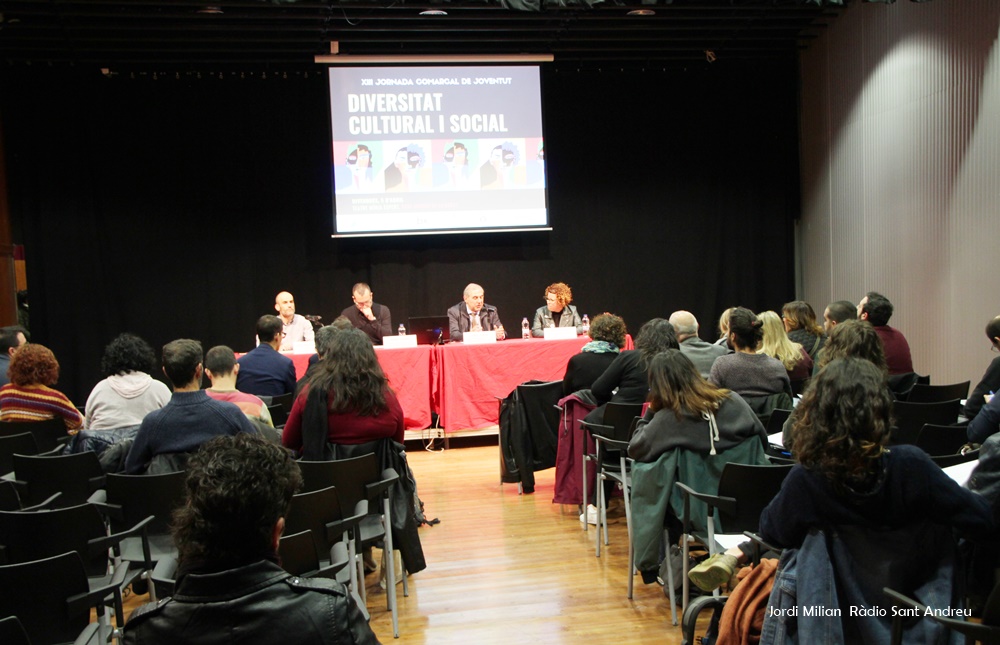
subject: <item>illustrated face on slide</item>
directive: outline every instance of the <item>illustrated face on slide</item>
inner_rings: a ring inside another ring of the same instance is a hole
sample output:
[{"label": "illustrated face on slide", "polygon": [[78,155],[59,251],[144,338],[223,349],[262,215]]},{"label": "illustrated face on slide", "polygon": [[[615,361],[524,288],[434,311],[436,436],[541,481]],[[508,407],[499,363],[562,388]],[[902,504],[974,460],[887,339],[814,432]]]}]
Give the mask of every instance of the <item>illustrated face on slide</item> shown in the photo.
[{"label": "illustrated face on slide", "polygon": [[363,168],[367,168],[371,166],[371,155],[370,151],[359,149],[357,156],[357,160],[358,166]]},{"label": "illustrated face on slide", "polygon": [[407,167],[408,152],[405,149],[397,152],[394,161],[394,165],[399,169],[404,171]]},{"label": "illustrated face on slide", "polygon": [[497,168],[501,167],[503,160],[503,153],[502,148],[498,147],[491,150],[490,160],[490,164]]},{"label": "illustrated face on slide", "polygon": [[458,166],[463,166],[467,164],[467,152],[465,148],[461,148],[456,146],[454,150],[454,164]]},{"label": "illustrated face on slide", "polygon": [[420,164],[421,160],[421,156],[416,153],[409,153],[408,160],[409,168],[414,169],[418,168]]},{"label": "illustrated face on slide", "polygon": [[480,288],[471,290],[468,294],[464,296],[464,300],[471,312],[477,313],[481,310],[484,304],[484,290]]}]

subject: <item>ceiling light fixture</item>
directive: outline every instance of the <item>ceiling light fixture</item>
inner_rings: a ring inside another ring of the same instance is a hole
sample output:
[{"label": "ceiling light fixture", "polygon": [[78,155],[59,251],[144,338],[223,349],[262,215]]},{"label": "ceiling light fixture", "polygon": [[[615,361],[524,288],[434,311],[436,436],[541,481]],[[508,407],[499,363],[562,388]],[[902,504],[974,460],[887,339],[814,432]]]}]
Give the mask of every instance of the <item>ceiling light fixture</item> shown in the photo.
[{"label": "ceiling light fixture", "polygon": [[213,15],[222,15],[224,12],[220,6],[205,6],[198,9],[196,13],[200,14]]},{"label": "ceiling light fixture", "polygon": [[448,15],[447,11],[439,9],[425,9],[427,10],[420,11],[418,15],[425,16],[437,17],[440,16],[446,16]]},{"label": "ceiling light fixture", "polygon": [[626,16],[650,16],[655,15],[655,11],[650,9],[635,9],[627,12]]}]

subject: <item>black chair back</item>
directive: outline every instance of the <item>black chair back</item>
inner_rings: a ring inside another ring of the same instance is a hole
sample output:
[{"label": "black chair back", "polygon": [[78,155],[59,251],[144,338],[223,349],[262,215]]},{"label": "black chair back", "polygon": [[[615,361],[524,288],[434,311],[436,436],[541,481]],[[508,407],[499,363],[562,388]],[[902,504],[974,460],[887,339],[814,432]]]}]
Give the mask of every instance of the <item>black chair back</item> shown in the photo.
[{"label": "black chair back", "polygon": [[935,456],[940,455],[952,455],[957,453],[968,441],[966,425],[947,425],[925,424],[920,430],[915,444],[922,449],[929,455]]},{"label": "black chair back", "polygon": [[[381,473],[378,466],[377,456],[373,453],[357,457],[326,462],[312,462],[313,465],[321,464],[317,467],[307,467],[311,471],[308,476],[303,470],[303,477],[315,477],[316,470],[324,469],[323,481],[330,481],[336,488],[342,512],[346,516],[352,513],[358,502],[369,499],[366,486],[381,479]],[[381,504],[373,503],[369,505],[369,514],[380,514],[382,510]]]},{"label": "black chair back", "polygon": [[185,483],[188,472],[181,471],[155,475],[141,475],[107,474],[105,483],[106,503],[120,506],[122,510],[121,517],[111,516],[112,531],[120,531],[131,527],[152,514],[155,518],[147,527],[149,535],[164,535],[170,533],[170,525],[173,511],[184,504],[186,497]]},{"label": "black chair back", "polygon": [[935,462],[940,468],[947,468],[955,465],[972,461],[978,461],[980,451],[977,447],[977,449],[969,451],[963,454],[958,453],[945,455],[934,455],[930,456],[931,460]]},{"label": "black chair back", "polygon": [[66,508],[31,512],[9,511],[0,511],[0,560],[5,564],[16,564],[50,557],[70,551],[78,553],[89,577],[101,577],[107,573],[108,561],[107,546],[103,549],[92,549],[88,541],[107,536],[105,524],[98,510],[90,503]]},{"label": "black chair back", "polygon": [[289,511],[286,517],[286,525],[285,529],[288,534],[310,531],[317,552],[328,557],[333,544],[340,540],[340,536],[330,536],[326,528],[326,524],[342,519],[341,505],[337,490],[333,486],[299,494],[293,496]]},{"label": "black chair back", "polygon": [[4,645],[31,645],[28,636],[20,622],[16,616],[9,616],[0,620],[0,643],[4,643]]},{"label": "black chair back", "polygon": [[943,385],[926,385],[919,383],[915,384],[910,391],[906,399],[907,402],[916,403],[932,403],[957,399],[967,399],[971,382],[965,380],[965,382]]},{"label": "black chair back", "polygon": [[759,521],[761,513],[779,491],[784,480],[792,469],[792,465],[750,465],[731,462],[724,467],[719,481],[718,496],[723,497],[731,497],[736,499],[735,508],[719,507],[719,516],[723,531],[728,533],[759,530]]},{"label": "black chair back", "polygon": [[22,504],[28,506],[40,503],[57,491],[63,494],[53,504],[58,507],[65,507],[85,503],[92,493],[103,486],[105,477],[96,453],[87,452],[55,456],[35,456],[13,455],[15,478],[26,485],[21,491]]},{"label": "black chair back", "polygon": [[601,435],[612,439],[628,441],[631,434],[630,428],[634,428],[635,418],[642,414],[643,403],[624,403],[610,402],[606,404],[602,425],[612,427],[611,432],[604,431]]},{"label": "black chair back", "polygon": [[299,576],[306,576],[317,571],[320,567],[319,558],[311,531],[305,530],[297,533],[281,536],[278,550],[282,567],[291,574]]},{"label": "black chair back", "polygon": [[890,444],[915,444],[920,430],[925,424],[948,425],[956,422],[960,411],[960,403],[958,399],[934,403],[913,403],[905,401],[894,401],[893,406],[893,415],[895,419],[895,426],[890,436]]},{"label": "black chair back", "polygon": [[766,426],[766,434],[770,436],[777,433],[782,432],[783,428],[785,422],[792,413],[792,409],[781,409],[779,408],[772,411]]},{"label": "black chair back", "polygon": [[0,567],[0,605],[4,612],[17,617],[27,633],[32,643],[40,644],[73,642],[90,623],[90,606],[66,602],[70,597],[89,592],[88,579],[79,555],[74,552],[67,552],[50,558]]},{"label": "black chair back", "polygon": [[68,441],[70,437],[67,432],[64,421],[60,418],[54,418],[35,421],[6,421],[0,422],[0,436],[8,436],[30,432],[35,438],[38,452],[48,452]]},{"label": "black chair back", "polygon": [[0,436],[0,475],[12,472],[14,468],[13,463],[13,454],[34,455],[38,454],[37,444],[34,436],[29,432],[24,432],[20,434]]}]

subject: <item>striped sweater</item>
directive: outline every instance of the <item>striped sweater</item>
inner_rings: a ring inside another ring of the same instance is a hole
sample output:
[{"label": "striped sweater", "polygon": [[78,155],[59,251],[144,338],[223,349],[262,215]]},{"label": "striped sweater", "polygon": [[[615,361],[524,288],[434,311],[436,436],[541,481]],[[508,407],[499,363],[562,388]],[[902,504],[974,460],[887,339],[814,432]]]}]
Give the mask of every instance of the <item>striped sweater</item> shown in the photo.
[{"label": "striped sweater", "polygon": [[0,421],[36,421],[58,417],[62,417],[68,430],[73,431],[79,430],[83,425],[83,417],[65,395],[58,391],[43,385],[17,386],[13,384],[7,384],[0,388]]}]

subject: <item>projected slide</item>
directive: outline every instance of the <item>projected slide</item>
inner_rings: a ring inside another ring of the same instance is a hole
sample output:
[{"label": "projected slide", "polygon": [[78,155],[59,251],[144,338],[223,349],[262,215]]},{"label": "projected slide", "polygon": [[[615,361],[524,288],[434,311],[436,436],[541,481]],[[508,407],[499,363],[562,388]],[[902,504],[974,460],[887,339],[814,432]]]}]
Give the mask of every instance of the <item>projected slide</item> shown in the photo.
[{"label": "projected slide", "polygon": [[537,66],[479,67],[331,68],[329,72],[333,142],[332,150],[335,205],[334,236],[343,236],[486,231],[548,227],[539,74]]}]

